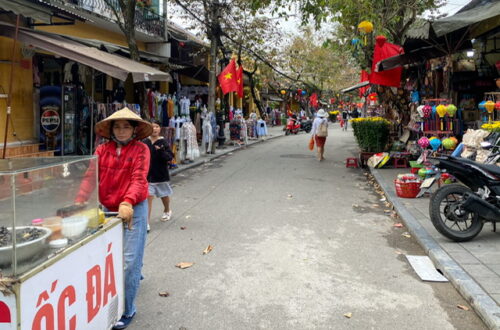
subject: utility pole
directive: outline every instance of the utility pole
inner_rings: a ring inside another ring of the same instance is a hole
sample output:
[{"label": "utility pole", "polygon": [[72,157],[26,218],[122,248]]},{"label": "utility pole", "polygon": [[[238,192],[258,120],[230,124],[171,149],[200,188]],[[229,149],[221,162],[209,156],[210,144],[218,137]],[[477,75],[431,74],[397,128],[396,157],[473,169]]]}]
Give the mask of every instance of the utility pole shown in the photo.
[{"label": "utility pole", "polygon": [[210,61],[209,83],[208,100],[208,111],[215,113],[215,105],[216,93],[217,79],[216,74],[217,62],[218,44],[217,39],[217,35],[219,32],[219,16],[220,4],[218,0],[212,0],[211,12],[210,29],[211,42]]}]

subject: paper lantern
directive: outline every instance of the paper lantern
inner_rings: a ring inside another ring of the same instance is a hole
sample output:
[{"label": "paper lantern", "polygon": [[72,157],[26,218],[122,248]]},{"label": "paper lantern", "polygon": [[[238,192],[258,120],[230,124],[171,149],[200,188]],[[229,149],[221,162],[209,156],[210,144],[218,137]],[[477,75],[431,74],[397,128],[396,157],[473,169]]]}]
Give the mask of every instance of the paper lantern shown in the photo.
[{"label": "paper lantern", "polygon": [[446,115],[447,111],[447,107],[445,105],[441,104],[436,107],[436,111],[439,117],[442,118]]},{"label": "paper lantern", "polygon": [[416,110],[417,110],[417,113],[421,116],[419,117],[424,117],[424,115],[423,111],[424,105],[419,105],[421,106],[418,106]]},{"label": "paper lantern", "polygon": [[478,104],[478,108],[483,111],[487,110],[486,109],[485,107],[486,101],[483,101]]},{"label": "paper lantern", "polygon": [[285,95],[286,94],[286,90],[282,90],[279,92],[283,95]]},{"label": "paper lantern", "polygon": [[437,111],[437,107],[436,106],[432,106],[432,115],[435,116]]},{"label": "paper lantern", "polygon": [[368,99],[371,101],[377,101],[377,97],[378,99],[377,93],[371,93],[368,95]]},{"label": "paper lantern", "polygon": [[455,144],[458,145],[458,139],[455,137],[451,137],[448,139],[452,139],[450,140],[454,141]]},{"label": "paper lantern", "polygon": [[456,146],[456,145],[455,141],[450,138],[446,138],[442,140],[442,144],[445,149],[447,150],[451,150],[455,148]]},{"label": "paper lantern", "polygon": [[448,114],[450,117],[454,117],[457,111],[457,107],[455,105],[451,104],[449,104],[446,108],[446,110]]},{"label": "paper lantern", "polygon": [[301,95],[302,93],[302,89],[298,89],[297,92],[298,95]]},{"label": "paper lantern", "polygon": [[355,46],[356,45],[360,43],[360,40],[356,38],[355,38],[351,40],[351,45]]},{"label": "paper lantern", "polygon": [[485,103],[484,107],[485,106],[487,112],[491,114],[494,111],[495,107],[495,103],[493,101],[489,100]]},{"label": "paper lantern", "polygon": [[429,118],[432,112],[432,107],[429,105],[425,105],[422,109],[422,111],[424,115],[423,117],[425,118]]},{"label": "paper lantern", "polygon": [[437,151],[441,145],[441,140],[437,138],[433,138],[435,139],[430,139],[430,144],[431,148],[435,151]]},{"label": "paper lantern", "polygon": [[301,94],[304,95],[306,95],[308,93],[304,90],[302,90]]},{"label": "paper lantern", "polygon": [[358,30],[363,33],[371,33],[373,30],[373,25],[371,22],[367,21],[362,21],[358,26]]},{"label": "paper lantern", "polygon": [[430,138],[429,137],[429,141],[436,139],[439,139],[435,136],[434,136]]},{"label": "paper lantern", "polygon": [[496,110],[500,110],[500,101],[497,101],[495,104],[495,108]]},{"label": "paper lantern", "polygon": [[419,139],[418,142],[417,142],[420,147],[424,149],[428,147],[430,144],[430,142],[428,138],[427,137],[423,137]]}]

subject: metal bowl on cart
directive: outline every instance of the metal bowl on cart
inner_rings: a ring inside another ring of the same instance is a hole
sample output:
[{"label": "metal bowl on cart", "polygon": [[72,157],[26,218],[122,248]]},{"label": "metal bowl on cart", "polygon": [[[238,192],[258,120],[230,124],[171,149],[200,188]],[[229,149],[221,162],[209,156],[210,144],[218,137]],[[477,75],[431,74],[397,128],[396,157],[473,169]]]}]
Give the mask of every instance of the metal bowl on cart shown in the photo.
[{"label": "metal bowl on cart", "polygon": [[[17,263],[20,263],[28,260],[40,253],[47,247],[46,242],[47,238],[52,234],[51,230],[47,228],[35,226],[19,226],[21,227],[16,227],[16,231],[19,231],[27,229],[36,229],[42,232],[39,237],[35,239],[16,244]],[[12,245],[8,245],[0,248],[0,265],[9,265],[12,261]],[[12,227],[6,229],[12,231]]]}]

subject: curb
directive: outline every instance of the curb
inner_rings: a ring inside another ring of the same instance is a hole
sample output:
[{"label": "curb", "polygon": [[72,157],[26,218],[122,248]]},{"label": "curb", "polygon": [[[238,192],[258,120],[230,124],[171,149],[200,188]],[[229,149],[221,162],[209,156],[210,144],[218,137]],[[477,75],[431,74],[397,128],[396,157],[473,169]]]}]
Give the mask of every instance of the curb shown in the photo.
[{"label": "curb", "polygon": [[500,330],[500,308],[497,304],[481,287],[476,281],[463,270],[457,262],[448,255],[445,251],[410,212],[406,208],[388,186],[376,169],[370,168],[370,171],[384,192],[388,200],[392,204],[411,234],[416,238],[418,242],[433,261],[438,269],[449,279],[452,284],[468,302],[484,322],[489,329]]},{"label": "curb", "polygon": [[180,173],[185,171],[202,165],[210,162],[218,158],[233,152],[239,151],[247,148],[248,147],[258,143],[262,143],[279,137],[286,136],[283,134],[278,134],[280,135],[271,136],[265,139],[262,139],[257,141],[253,141],[247,145],[243,146],[239,146],[229,150],[224,151],[219,154],[216,154],[205,159],[186,165],[170,171],[170,176],[172,177]]}]

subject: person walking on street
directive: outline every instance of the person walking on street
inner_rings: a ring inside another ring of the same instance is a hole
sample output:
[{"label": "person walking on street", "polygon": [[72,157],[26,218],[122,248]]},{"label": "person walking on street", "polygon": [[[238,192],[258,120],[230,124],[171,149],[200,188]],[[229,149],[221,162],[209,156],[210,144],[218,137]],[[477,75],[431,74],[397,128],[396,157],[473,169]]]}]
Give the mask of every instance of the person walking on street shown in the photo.
[{"label": "person walking on street", "polygon": [[152,203],[155,196],[156,197],[161,198],[164,208],[164,209],[161,219],[163,221],[167,221],[171,219],[172,213],[170,206],[170,197],[173,192],[169,183],[170,179],[168,167],[168,162],[173,159],[174,156],[167,142],[160,134],[161,127],[159,121],[152,119],[151,121],[153,129],[151,136],[143,141],[149,148],[151,155],[151,161],[148,175],[149,189],[148,204],[149,208],[148,217],[148,233],[150,228],[149,223],[151,216]]},{"label": "person walking on street", "polygon": [[150,123],[142,119],[128,108],[124,108],[96,124],[95,132],[101,136],[107,138],[109,142],[99,145],[94,154],[98,156],[97,162],[92,162],[82,181],[79,192],[75,200],[77,204],[87,201],[91,193],[95,188],[95,178],[97,170],[99,183],[98,188],[99,200],[106,211],[118,212],[118,217],[122,219],[126,225],[124,229],[123,249],[124,259],[125,310],[119,321],[114,325],[113,329],[125,329],[130,324],[136,313],[135,299],[140,285],[141,274],[146,236],[148,212],[147,208],[148,186],[147,176],[150,165],[150,153],[147,146],[139,141],[150,135],[153,129]]},{"label": "person walking on street", "polygon": [[343,125],[342,129],[345,131],[347,131],[348,128],[349,116],[350,118],[349,113],[346,109],[344,111],[343,109],[342,115]]},{"label": "person walking on street", "polygon": [[316,117],[313,122],[312,127],[312,137],[314,138],[317,149],[317,158],[320,162],[324,160],[324,147],[328,133],[328,125],[327,114],[322,108],[316,113]]}]

